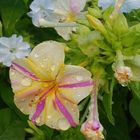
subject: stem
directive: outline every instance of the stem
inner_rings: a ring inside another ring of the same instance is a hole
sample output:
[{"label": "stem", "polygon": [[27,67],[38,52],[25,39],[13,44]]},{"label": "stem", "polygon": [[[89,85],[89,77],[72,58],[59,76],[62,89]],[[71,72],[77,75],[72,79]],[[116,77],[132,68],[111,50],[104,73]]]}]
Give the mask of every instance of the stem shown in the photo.
[{"label": "stem", "polygon": [[117,67],[124,66],[124,60],[123,62],[124,58],[124,57],[121,51],[119,50],[118,49],[116,53],[117,55],[117,64],[118,62]]},{"label": "stem", "polygon": [[118,0],[116,3],[115,8],[110,17],[111,18],[112,18],[119,13],[120,10],[122,6],[125,1],[126,0]]}]

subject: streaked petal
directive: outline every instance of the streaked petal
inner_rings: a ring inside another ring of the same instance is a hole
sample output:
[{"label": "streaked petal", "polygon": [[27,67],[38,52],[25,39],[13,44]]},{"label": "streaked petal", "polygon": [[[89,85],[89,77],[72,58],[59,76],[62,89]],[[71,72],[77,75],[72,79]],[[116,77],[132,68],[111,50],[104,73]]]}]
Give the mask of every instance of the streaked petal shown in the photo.
[{"label": "streaked petal", "polygon": [[[65,125],[69,125],[68,127],[70,126],[68,122],[66,120],[62,113],[60,112],[56,105],[54,101],[55,101],[55,95],[53,94],[54,92],[52,91],[52,94],[51,94],[47,97],[45,102],[45,106],[42,112],[39,116],[36,121],[37,125],[41,125],[45,124],[50,127],[56,129],[62,129],[59,127],[59,123],[60,119],[62,121],[63,119],[65,124],[66,123]],[[31,119],[32,117],[34,113],[34,111],[30,116]]]},{"label": "streaked petal", "polygon": [[[38,118],[37,117],[36,123],[39,125],[45,124],[50,127],[54,129],[62,130],[66,130],[71,126],[72,122],[74,127],[79,123],[78,118],[79,120],[79,113],[77,105],[72,103],[67,100],[63,99],[63,97],[62,97],[57,94],[57,99],[55,95],[56,94],[51,94],[46,98],[45,105],[45,106]],[[66,118],[65,114],[67,114],[70,119]],[[31,119],[33,115],[33,112],[30,116]],[[72,120],[71,121],[71,122],[68,121]]]},{"label": "streaked petal", "polygon": [[65,99],[61,96],[58,97],[56,94],[55,101],[55,102],[57,106],[58,107],[60,112],[62,113],[65,118],[69,123],[71,126],[76,127],[78,121],[79,115],[77,107],[77,105],[72,103]]},{"label": "streaked petal", "polygon": [[26,77],[28,76],[23,74],[19,71],[18,71],[15,69],[11,67],[10,70],[10,78],[13,91],[15,93],[14,100],[16,105],[23,113],[28,114],[32,113],[35,109],[35,105],[32,105],[32,102],[36,99],[37,95],[41,93],[44,88],[42,83],[37,81],[35,81],[29,77]]},{"label": "streaked petal", "polygon": [[91,73],[87,70],[79,66],[66,65],[62,73],[61,72],[58,78],[59,86],[59,93],[63,95],[66,98],[74,102],[78,103],[83,99],[89,95],[92,89],[93,85],[93,83],[91,77]]},{"label": "streaked petal", "polygon": [[[44,74],[44,75],[47,80],[54,80],[60,69],[63,67],[64,63],[64,46],[65,48],[64,44],[53,41],[46,41],[48,42],[44,42],[38,45],[33,49],[28,58],[31,62],[37,66],[37,68],[39,67]],[[34,69],[36,69],[35,67]]]}]

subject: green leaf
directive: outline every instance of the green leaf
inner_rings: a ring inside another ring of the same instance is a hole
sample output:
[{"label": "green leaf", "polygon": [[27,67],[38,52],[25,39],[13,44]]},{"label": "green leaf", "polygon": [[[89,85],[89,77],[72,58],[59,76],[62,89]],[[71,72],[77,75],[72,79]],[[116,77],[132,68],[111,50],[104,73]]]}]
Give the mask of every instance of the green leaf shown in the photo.
[{"label": "green leaf", "polygon": [[111,82],[110,89],[110,93],[108,93],[104,94],[103,99],[103,103],[105,110],[107,114],[108,120],[109,118],[110,123],[114,125],[114,118],[112,114],[112,104],[113,90],[115,82],[114,78]]},{"label": "green leaf", "polygon": [[25,135],[24,128],[25,127],[23,123],[17,119],[18,118],[14,115],[14,111],[13,113],[10,109],[4,109],[0,110],[0,140],[24,140]]},{"label": "green leaf", "polygon": [[123,34],[128,32],[128,26],[127,21],[124,15],[123,14],[119,14],[111,21],[113,22],[112,26],[113,24],[112,29],[113,27],[113,32],[118,36],[122,36]]},{"label": "green leaf", "polygon": [[26,123],[27,118],[24,114],[19,111],[19,108],[18,110],[14,103],[14,95],[11,88],[10,89],[10,85],[5,83],[6,82],[1,80],[0,83],[1,83],[0,86],[0,94],[3,100],[9,107],[10,108],[25,122]]},{"label": "green leaf", "polygon": [[140,23],[138,24],[137,24],[133,26],[130,28],[129,29],[128,33],[124,34],[121,38],[122,45],[126,47],[133,47],[134,49],[134,45],[139,44],[140,42],[140,38],[139,40],[140,36]]},{"label": "green leaf", "polygon": [[14,31],[16,22],[20,19],[23,14],[26,13],[26,7],[23,1],[19,0],[0,0],[0,11],[2,19],[2,20],[6,34],[9,35],[11,35]]},{"label": "green leaf", "polygon": [[139,110],[140,104],[140,99],[136,98],[133,98],[130,103],[129,107],[131,115],[132,115],[140,127],[140,108]]},{"label": "green leaf", "polygon": [[130,88],[131,88],[135,96],[140,99],[140,82],[131,82],[130,84]]},{"label": "green leaf", "polygon": [[69,130],[65,131],[60,131],[60,135],[58,132],[59,135],[53,135],[55,136],[51,139],[54,140],[85,140],[85,137],[81,134],[80,129],[80,127],[75,127],[77,128],[70,128]]}]

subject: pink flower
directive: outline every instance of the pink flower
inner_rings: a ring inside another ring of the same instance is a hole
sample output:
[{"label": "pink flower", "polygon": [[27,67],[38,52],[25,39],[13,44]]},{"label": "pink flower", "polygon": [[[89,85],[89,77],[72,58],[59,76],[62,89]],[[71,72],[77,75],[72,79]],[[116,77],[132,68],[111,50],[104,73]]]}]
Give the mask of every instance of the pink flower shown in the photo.
[{"label": "pink flower", "polygon": [[29,118],[36,124],[39,125],[47,124],[46,125],[52,128],[64,130],[68,129],[70,126],[75,127],[79,122],[79,112],[77,104],[83,99],[89,95],[92,89],[93,85],[90,72],[80,66],[64,65],[64,49],[65,45],[54,41],[48,41],[40,44],[33,49],[28,58],[20,59],[15,60],[12,64],[10,71],[10,77],[13,90],[15,94],[14,99],[16,105],[23,113],[29,114]]}]

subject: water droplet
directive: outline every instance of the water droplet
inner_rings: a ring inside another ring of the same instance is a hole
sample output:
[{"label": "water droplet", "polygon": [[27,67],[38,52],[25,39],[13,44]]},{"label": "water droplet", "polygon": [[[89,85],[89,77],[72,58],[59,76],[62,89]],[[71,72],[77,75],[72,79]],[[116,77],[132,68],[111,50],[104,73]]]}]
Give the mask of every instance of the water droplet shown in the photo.
[{"label": "water droplet", "polygon": [[36,123],[39,124],[40,122],[40,117],[39,117],[36,119]]},{"label": "water droplet", "polygon": [[64,118],[60,119],[58,121],[58,127],[62,130],[67,130],[70,126],[70,125],[66,119]]},{"label": "water droplet", "polygon": [[44,63],[41,63],[40,65],[43,69],[44,67]]},{"label": "water droplet", "polygon": [[25,100],[25,98],[21,99],[22,102],[26,101]]},{"label": "water droplet", "polygon": [[82,81],[83,80],[83,76],[76,76],[76,80],[78,81]]},{"label": "water droplet", "polygon": [[15,72],[11,72],[12,77],[14,74],[15,76]]},{"label": "water droplet", "polygon": [[51,71],[54,71],[56,67],[57,66],[53,65],[51,67]]},{"label": "water droplet", "polygon": [[34,54],[34,57],[37,58],[40,56],[38,54]]},{"label": "water droplet", "polygon": [[28,78],[24,78],[21,82],[22,85],[25,86],[30,86],[32,81],[32,80]]},{"label": "water droplet", "polygon": [[50,115],[48,115],[47,118],[50,119],[53,117]]},{"label": "water droplet", "polygon": [[35,96],[34,99],[36,102],[39,98],[39,96]]}]

